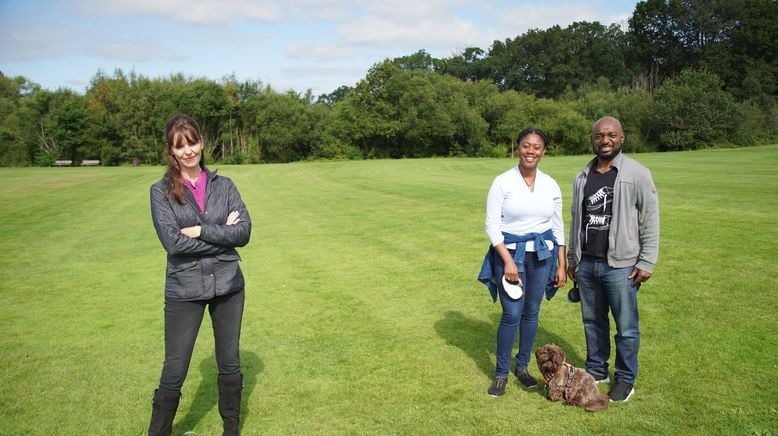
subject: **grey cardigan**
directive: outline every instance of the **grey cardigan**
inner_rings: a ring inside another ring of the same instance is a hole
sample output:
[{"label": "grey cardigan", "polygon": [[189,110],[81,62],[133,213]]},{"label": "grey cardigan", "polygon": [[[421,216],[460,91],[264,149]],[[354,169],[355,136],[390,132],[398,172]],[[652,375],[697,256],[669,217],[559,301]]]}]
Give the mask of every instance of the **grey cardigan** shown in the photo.
[{"label": "grey cardigan", "polygon": [[[635,266],[643,271],[652,272],[658,257],[660,227],[659,222],[659,209],[657,192],[650,171],[638,162],[622,153],[614,158],[613,165],[617,170],[614,188],[613,213],[609,230],[607,259],[610,266],[616,268]],[[568,267],[576,268],[581,258],[581,239],[582,203],[586,181],[590,171],[595,163],[596,157],[574,178],[568,250]]]},{"label": "grey cardigan", "polygon": [[[168,193],[166,177],[151,186],[150,192],[152,221],[158,237],[167,253],[167,262],[165,288],[165,299],[173,301],[205,300],[240,290],[244,287],[244,278],[238,263],[240,257],[235,248],[245,246],[250,240],[251,220],[247,210],[234,184],[229,178],[220,176],[213,172],[207,172],[207,181],[205,197],[205,212],[201,213],[190,190],[184,187],[185,204],[179,204]],[[181,228],[201,225],[201,236],[196,239],[182,235]],[[239,211],[241,220],[235,225],[226,225],[227,216],[232,211]]]}]

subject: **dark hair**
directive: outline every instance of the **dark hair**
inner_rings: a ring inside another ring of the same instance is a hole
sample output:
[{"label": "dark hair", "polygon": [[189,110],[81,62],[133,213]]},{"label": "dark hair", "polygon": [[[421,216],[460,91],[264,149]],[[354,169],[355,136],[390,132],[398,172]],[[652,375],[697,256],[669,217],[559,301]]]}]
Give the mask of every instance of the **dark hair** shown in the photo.
[{"label": "dark hair", "polygon": [[[169,118],[165,125],[166,144],[165,155],[168,164],[168,168],[166,176],[167,182],[168,194],[177,201],[181,205],[185,204],[184,193],[184,187],[182,179],[180,166],[173,153],[173,148],[180,145],[193,145],[202,142],[202,138],[199,127],[195,120],[188,115],[179,113]],[[204,158],[201,157],[199,164],[202,169],[205,170]]]},{"label": "dark hair", "polygon": [[549,142],[547,135],[541,130],[537,128],[528,128],[519,133],[517,140],[517,144],[520,144],[523,139],[530,134],[534,134],[540,136],[543,141],[544,148],[548,148]]}]

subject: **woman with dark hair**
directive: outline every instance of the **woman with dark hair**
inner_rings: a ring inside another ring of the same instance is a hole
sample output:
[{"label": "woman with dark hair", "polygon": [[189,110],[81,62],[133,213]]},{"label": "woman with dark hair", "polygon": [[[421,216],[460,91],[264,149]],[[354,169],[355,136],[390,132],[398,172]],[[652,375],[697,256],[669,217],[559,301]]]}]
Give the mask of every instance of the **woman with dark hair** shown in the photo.
[{"label": "woman with dark hair", "polygon": [[499,297],[502,308],[502,314],[497,333],[496,362],[495,378],[487,393],[495,397],[503,395],[507,384],[511,355],[517,331],[519,331],[519,345],[514,373],[519,381],[527,388],[534,388],[538,383],[527,371],[537,330],[539,309],[544,293],[549,299],[557,289],[566,283],[566,260],[561,191],[555,180],[538,169],[538,164],[546,152],[548,141],[546,135],[539,129],[530,128],[521,132],[518,137],[519,164],[496,177],[487,195],[485,229],[491,243],[478,278],[489,288],[494,302]]},{"label": "woman with dark hair", "polygon": [[233,182],[229,179],[207,170],[203,161],[203,141],[198,124],[188,115],[177,114],[166,122],[166,156],[168,167],[164,177],[151,187],[151,214],[155,230],[167,254],[164,318],[165,358],[159,385],[153,396],[149,435],[169,435],[189,366],[196,338],[206,307],[209,311],[215,339],[215,353],[218,369],[219,411],[223,421],[224,435],[238,435],[242,386],[239,352],[240,329],[244,303],[244,278],[238,263],[240,258],[235,248],[245,246],[250,239],[251,222],[248,212]]}]

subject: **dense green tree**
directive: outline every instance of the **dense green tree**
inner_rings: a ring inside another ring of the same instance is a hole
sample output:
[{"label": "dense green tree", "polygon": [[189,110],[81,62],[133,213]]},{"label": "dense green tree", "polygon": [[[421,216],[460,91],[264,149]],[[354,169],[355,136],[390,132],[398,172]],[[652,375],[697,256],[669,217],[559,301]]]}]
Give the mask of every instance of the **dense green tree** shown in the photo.
[{"label": "dense green tree", "polygon": [[681,31],[686,10],[681,0],[649,0],[638,3],[632,16],[629,20],[629,34],[631,49],[630,62],[639,67],[642,73],[641,82],[642,86],[648,89],[653,89],[660,84],[665,77],[675,77],[689,62],[689,50],[684,46]]},{"label": "dense green tree", "polygon": [[[666,78],[675,78],[681,70],[691,67],[708,70],[718,75],[724,82],[725,89],[733,90],[742,98],[766,94],[774,94],[775,88],[769,84],[766,90],[752,87],[756,83],[775,83],[776,66],[775,57],[778,50],[775,35],[778,30],[778,2],[771,0],[649,0],[638,3],[630,21],[629,40],[632,48],[630,59],[641,71],[639,83],[647,89],[654,89]],[[756,78],[748,83],[749,76]]]},{"label": "dense green tree", "polygon": [[306,159],[310,154],[316,140],[314,136],[317,132],[318,121],[311,110],[307,98],[291,91],[284,93],[276,93],[268,89],[257,97],[258,112],[255,121],[259,130],[258,136],[261,152],[262,160],[266,162],[288,162]]},{"label": "dense green tree", "polygon": [[324,104],[331,107],[337,103],[345,99],[346,95],[354,89],[348,86],[343,85],[339,87],[331,93],[327,94],[323,94],[318,97],[317,102]]},{"label": "dense green tree", "polygon": [[54,150],[58,150],[60,158],[69,159],[76,162],[84,158],[92,159],[99,156],[91,146],[93,141],[87,134],[89,123],[89,116],[84,103],[83,97],[67,89],[61,89],[52,93],[48,115],[42,123],[42,135]]},{"label": "dense green tree", "polygon": [[223,85],[227,100],[226,115],[222,122],[221,137],[223,155],[226,162],[235,163],[257,163],[261,161],[261,155],[258,138],[259,130],[255,121],[257,116],[258,106],[256,102],[263,89],[261,81],[240,81],[232,75],[223,79]]},{"label": "dense green tree", "polygon": [[175,110],[171,111],[167,109],[162,111],[160,118],[167,118],[175,112],[185,112],[194,118],[200,126],[203,138],[210,150],[212,156],[220,160],[226,156],[221,134],[224,127],[222,121],[227,117],[230,104],[229,99],[224,87],[215,82],[204,79],[195,79],[184,83],[179,90],[179,100],[175,101]]},{"label": "dense green tree", "polygon": [[103,165],[118,165],[124,161],[121,146],[124,142],[122,123],[124,113],[121,105],[122,99],[126,99],[129,85],[122,75],[118,71],[116,77],[108,77],[101,71],[92,80],[91,85],[85,95],[85,103],[92,119],[92,124],[90,128],[90,133],[100,148],[100,159]]},{"label": "dense green tree", "polygon": [[591,123],[604,116],[615,116],[621,121],[627,135],[624,145],[626,151],[631,152],[652,150],[651,144],[644,139],[651,136],[655,132],[655,127],[650,118],[653,108],[653,95],[642,88],[623,88],[612,90],[610,84],[602,77],[597,83],[585,86],[575,91],[570,90],[563,96],[562,100],[568,102],[574,110],[580,114]]},{"label": "dense green tree", "polygon": [[366,157],[407,157],[461,155],[477,155],[482,153],[486,144],[487,125],[476,109],[472,107],[465,91],[467,84],[452,77],[435,73],[427,69],[401,68],[396,62],[386,61],[373,66],[365,80],[359,82],[353,92],[341,103],[336,106],[332,119],[334,126],[329,135],[343,143],[350,143],[358,146]]},{"label": "dense green tree", "polygon": [[20,128],[18,116],[18,112],[20,107],[27,81],[22,77],[9,78],[0,73],[0,165],[5,166],[22,166],[31,164],[31,157],[27,149],[20,140]]},{"label": "dense green tree", "polygon": [[[343,142],[352,144],[359,148],[365,157],[401,157],[401,152],[396,148],[397,144],[396,140],[399,128],[396,114],[398,110],[398,96],[390,81],[402,71],[399,67],[387,60],[371,67],[365,79],[358,82],[353,92],[349,93],[344,101],[338,104],[333,118],[343,120],[335,125],[335,129],[331,131],[332,136]],[[411,74],[407,71],[403,74]]]},{"label": "dense green tree", "polygon": [[391,61],[400,68],[407,70],[413,70],[432,71],[434,68],[434,64],[432,56],[427,51],[422,49],[410,55],[395,58]]},{"label": "dense green tree", "polygon": [[555,98],[559,96],[569,87],[576,88],[604,77],[616,85],[628,84],[633,75],[625,60],[627,41],[625,35],[617,25],[605,26],[599,23],[577,22],[563,29],[559,26],[553,26],[546,30],[531,30],[516,39],[507,39],[503,42],[495,41],[490,50],[488,63],[492,69],[491,79],[503,90],[511,89],[521,92],[525,92],[542,97]]},{"label": "dense green tree", "polygon": [[494,93],[488,96],[483,107],[483,117],[489,125],[489,139],[495,144],[503,145],[504,149],[513,151],[515,147],[515,139],[520,131],[529,127],[534,127],[530,109],[536,100],[535,96],[510,90],[504,92]]},{"label": "dense green tree", "polygon": [[735,131],[736,121],[736,107],[732,96],[723,90],[721,80],[712,73],[688,69],[683,71],[675,80],[667,81],[656,90],[653,117],[653,123],[656,127],[653,139],[658,145],[660,150],[691,150],[714,144],[728,142]]},{"label": "dense green tree", "polygon": [[778,31],[778,1],[772,0],[737,1],[736,18],[735,23],[730,33],[728,48],[722,55],[727,57],[721,68],[716,70],[736,97],[743,100],[752,99],[765,111],[773,110],[775,103],[775,97],[778,93]]},{"label": "dense green tree", "polygon": [[487,80],[491,77],[487,54],[483,49],[476,47],[468,47],[449,58],[432,60],[435,71],[443,74],[447,74],[468,82],[473,82],[481,80]]}]

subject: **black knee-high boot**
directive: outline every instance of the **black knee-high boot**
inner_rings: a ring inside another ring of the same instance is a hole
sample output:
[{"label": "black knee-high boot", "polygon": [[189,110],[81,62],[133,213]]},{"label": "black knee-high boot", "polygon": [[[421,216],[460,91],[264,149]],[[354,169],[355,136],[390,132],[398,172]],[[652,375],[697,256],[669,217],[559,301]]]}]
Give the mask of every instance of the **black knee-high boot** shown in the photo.
[{"label": "black knee-high boot", "polygon": [[152,413],[151,420],[148,431],[148,436],[167,436],[171,434],[173,421],[178,407],[181,394],[175,391],[171,391],[164,388],[160,387],[155,392],[152,402]]},{"label": "black knee-high boot", "polygon": [[241,373],[236,374],[223,376],[224,375],[218,375],[219,399],[218,405],[219,407],[219,412],[223,420],[223,436],[235,436],[239,435],[239,425],[240,415],[241,397],[243,385],[243,378]]}]

